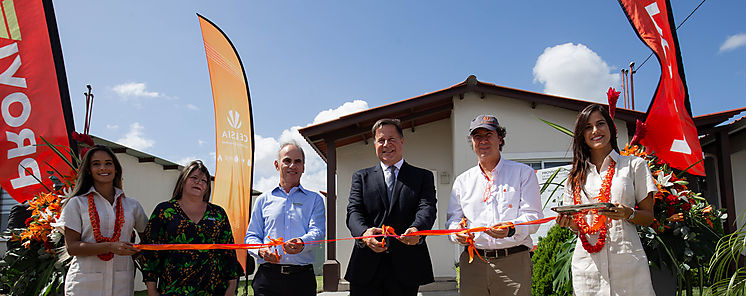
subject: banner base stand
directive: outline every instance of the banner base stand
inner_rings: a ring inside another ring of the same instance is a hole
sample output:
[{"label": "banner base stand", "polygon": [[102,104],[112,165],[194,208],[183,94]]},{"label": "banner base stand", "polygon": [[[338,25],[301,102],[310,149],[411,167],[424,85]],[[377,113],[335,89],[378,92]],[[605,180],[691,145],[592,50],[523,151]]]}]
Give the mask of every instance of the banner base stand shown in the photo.
[{"label": "banner base stand", "polygon": [[326,260],[323,265],[323,291],[328,292],[334,292],[338,291],[340,279],[340,263],[335,259],[330,260]]}]

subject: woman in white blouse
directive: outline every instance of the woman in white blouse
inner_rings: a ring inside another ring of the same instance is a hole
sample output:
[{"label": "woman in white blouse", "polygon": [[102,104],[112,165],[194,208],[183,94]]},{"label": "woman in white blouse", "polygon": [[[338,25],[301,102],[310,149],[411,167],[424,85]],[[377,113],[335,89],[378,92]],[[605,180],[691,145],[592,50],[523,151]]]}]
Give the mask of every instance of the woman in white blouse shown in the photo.
[{"label": "woman in white blouse", "polygon": [[654,295],[650,277],[647,258],[636,230],[636,225],[649,226],[653,220],[653,196],[657,189],[645,160],[634,156],[621,156],[617,145],[616,128],[606,108],[600,105],[594,104],[585,108],[579,113],[575,125],[573,148],[573,167],[567,179],[563,201],[565,205],[604,202],[614,203],[614,207],[607,210],[591,211],[585,214],[565,214],[558,217],[557,224],[564,227],[569,227],[578,234],[579,238],[575,248],[572,264],[573,286],[575,295]]},{"label": "woman in white blouse", "polygon": [[133,229],[142,232],[147,224],[147,217],[140,203],[131,197],[126,197],[121,189],[122,167],[114,154],[108,147],[97,145],[88,151],[84,156],[78,171],[75,188],[64,206],[60,219],[64,229],[65,244],[68,252],[73,258],[65,280],[65,295],[133,295],[134,283],[134,265],[131,256],[139,251],[129,242],[133,234]]}]

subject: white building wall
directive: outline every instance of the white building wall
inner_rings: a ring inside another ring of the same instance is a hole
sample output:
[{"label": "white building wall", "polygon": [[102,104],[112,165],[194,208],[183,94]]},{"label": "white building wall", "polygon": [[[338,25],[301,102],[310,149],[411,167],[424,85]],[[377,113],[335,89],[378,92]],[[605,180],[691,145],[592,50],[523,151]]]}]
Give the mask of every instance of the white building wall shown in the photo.
[{"label": "white building wall", "polygon": [[[124,192],[127,197],[136,199],[143,207],[146,213],[149,217],[157,204],[170,199],[180,170],[164,170],[162,165],[152,162],[140,163],[136,157],[123,153],[117,153],[116,155],[122,165],[123,175],[122,183]],[[142,274],[137,271],[135,281],[135,291],[145,290],[147,289],[142,280]]]},{"label": "white building wall", "polygon": [[[542,122],[539,118],[573,129],[577,112],[557,107],[539,104],[534,108],[527,102],[510,98],[488,95],[482,100],[477,93],[467,93],[462,100],[457,96],[453,98],[454,106],[450,118],[416,127],[414,133],[409,129],[405,130],[404,158],[411,164],[437,172],[436,185],[438,204],[437,221],[434,228],[445,228],[445,221],[452,183],[455,177],[476,164],[477,160],[467,141],[469,122],[479,114],[494,114],[507,131],[506,142],[502,155],[507,159],[527,161],[536,160],[572,160],[570,148],[571,138]],[[352,174],[360,169],[378,164],[372,141],[367,144],[360,142],[337,148],[337,237],[350,237],[345,220]],[[454,267],[461,247],[450,243],[446,237],[434,237],[427,239],[436,277],[452,277],[456,275]],[[337,258],[341,266],[341,275],[344,276],[354,241],[339,241],[337,247]],[[628,140],[625,122],[617,120],[619,144],[623,147]]]},{"label": "white building wall", "polygon": [[[470,121],[480,114],[492,114],[496,116],[501,126],[505,127],[507,132],[502,154],[507,159],[515,160],[572,159],[571,138],[541,121],[539,118],[558,124],[572,130],[578,112],[548,105],[538,104],[533,109],[530,102],[487,94],[483,100],[478,93],[466,93],[462,99],[454,97],[454,105],[452,114],[454,155],[453,160],[453,166],[456,172],[455,176],[476,164],[476,157],[467,141],[468,132]],[[618,141],[621,150],[628,141],[626,122],[615,120],[618,131]]]},{"label": "white building wall", "polygon": [[[453,175],[450,158],[452,151],[450,142],[451,136],[451,130],[449,121],[447,119],[415,127],[415,133],[410,129],[404,130],[404,159],[412,165],[434,171],[436,176],[437,218],[434,228],[442,228],[445,223],[445,218]],[[337,216],[336,225],[338,238],[351,236],[346,224],[346,210],[348,203],[352,174],[358,170],[379,164],[372,140],[367,143],[359,142],[337,148]],[[445,253],[450,259],[453,247],[445,237],[430,237],[427,241],[436,277],[455,277],[454,260],[442,260]],[[337,243],[337,259],[340,263],[341,276],[344,277],[352,250],[354,241],[346,240]],[[439,179],[440,172],[445,172],[449,177]],[[404,231],[398,228],[397,232]]]}]

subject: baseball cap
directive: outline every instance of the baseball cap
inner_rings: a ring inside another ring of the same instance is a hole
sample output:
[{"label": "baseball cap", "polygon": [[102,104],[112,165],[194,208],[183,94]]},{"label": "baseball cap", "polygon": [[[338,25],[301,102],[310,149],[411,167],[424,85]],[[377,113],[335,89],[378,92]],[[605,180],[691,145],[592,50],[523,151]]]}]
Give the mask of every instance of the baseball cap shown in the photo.
[{"label": "baseball cap", "polygon": [[471,135],[476,128],[485,128],[489,130],[494,131],[498,129],[499,123],[496,117],[492,115],[478,115],[475,119],[471,121],[469,131]]}]

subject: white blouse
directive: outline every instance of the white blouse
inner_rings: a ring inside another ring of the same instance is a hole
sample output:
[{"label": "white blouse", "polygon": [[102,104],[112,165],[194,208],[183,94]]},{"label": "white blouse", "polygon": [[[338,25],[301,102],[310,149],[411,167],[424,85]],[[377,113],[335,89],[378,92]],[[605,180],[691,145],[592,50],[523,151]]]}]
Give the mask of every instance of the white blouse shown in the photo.
[{"label": "white blouse", "polygon": [[[113,233],[116,215],[114,206],[118,199],[123,199],[124,222],[119,239],[120,242],[129,242],[134,229],[142,233],[145,229],[148,218],[139,202],[132,198],[124,196],[121,189],[115,187],[115,204],[110,203],[92,188],[85,194],[70,198],[65,205],[58,221],[62,225],[81,234],[81,242],[96,243],[89,215],[87,194],[93,192],[94,200],[99,217],[101,235],[105,237],[111,237]],[[97,256],[74,256],[67,274],[65,282],[65,295],[134,295],[134,264],[131,256],[124,256],[114,255],[113,260],[103,261]]]},{"label": "white blouse", "polygon": [[[634,224],[624,220],[617,220],[607,219],[607,235],[604,247],[597,253],[588,253],[583,247],[579,238],[574,251],[572,265],[574,295],[655,295],[652,287],[647,258]],[[590,199],[599,195],[602,183],[612,159],[616,162],[610,193],[610,202],[623,204],[628,207],[634,208],[636,204],[646,198],[650,192],[657,192],[657,188],[645,160],[634,156],[622,156],[613,150],[605,159],[599,173],[593,164],[589,163],[588,173],[584,189],[581,193],[581,203],[598,202]],[[564,205],[573,205],[572,189],[567,181],[565,186]],[[588,242],[592,245],[596,244],[598,235],[588,235]],[[593,222],[590,214],[586,216],[589,225]]]}]

